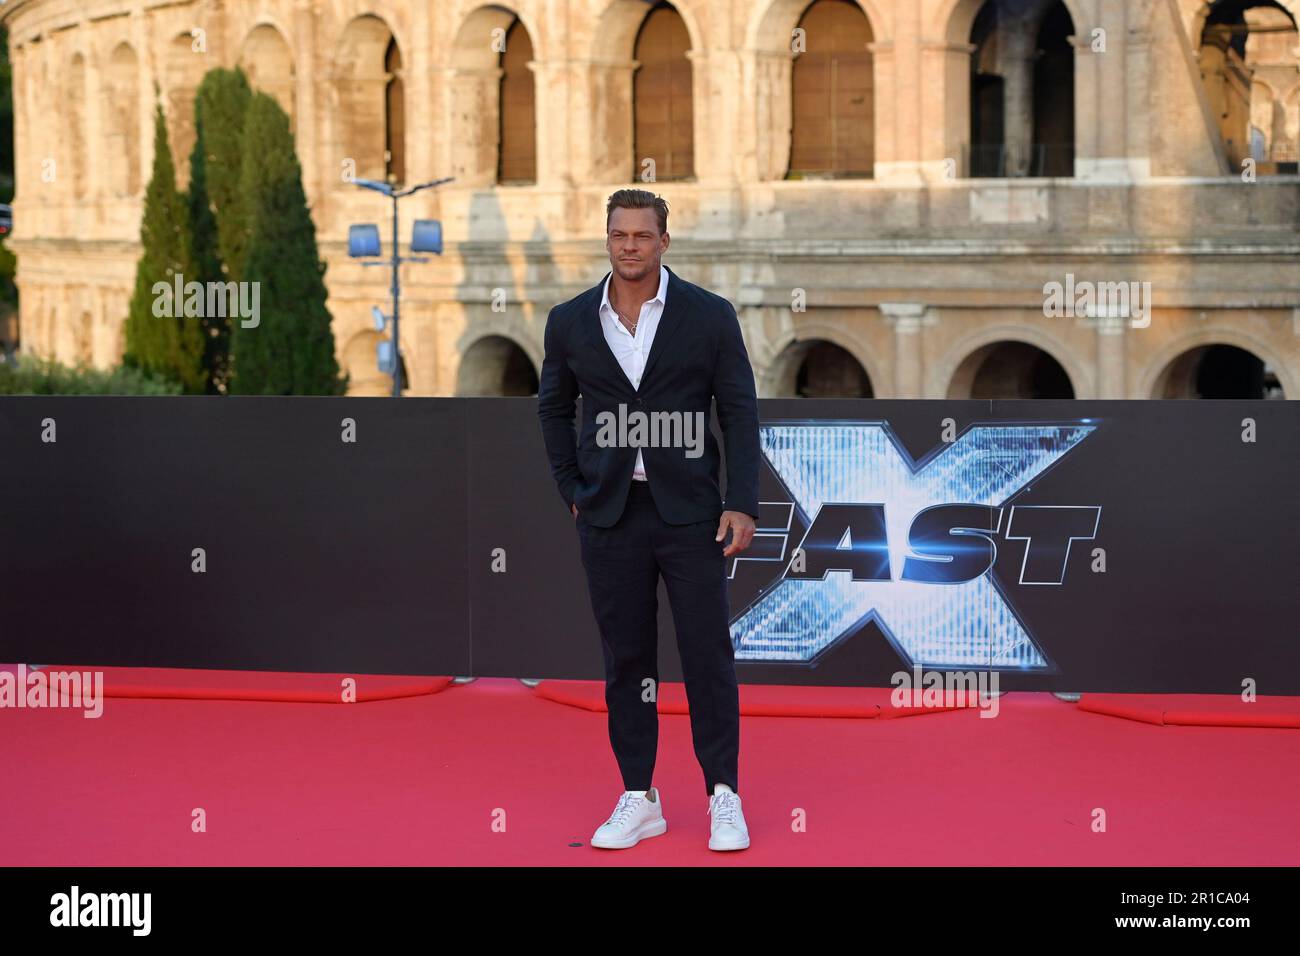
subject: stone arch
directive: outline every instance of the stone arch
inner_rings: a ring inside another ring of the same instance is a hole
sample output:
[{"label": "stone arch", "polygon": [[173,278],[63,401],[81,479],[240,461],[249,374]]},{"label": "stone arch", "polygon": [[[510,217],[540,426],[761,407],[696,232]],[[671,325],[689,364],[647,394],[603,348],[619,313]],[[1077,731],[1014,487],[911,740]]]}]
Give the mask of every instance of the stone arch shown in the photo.
[{"label": "stone arch", "polygon": [[536,395],[538,386],[537,365],[519,341],[512,336],[490,333],[475,337],[461,353],[457,371],[456,396]]},{"label": "stone arch", "polygon": [[876,40],[869,20],[860,7],[844,0],[815,0],[802,12],[796,28],[804,31],[804,50],[791,61],[791,109],[790,154],[788,176],[802,178],[836,176],[870,176],[874,173],[875,147],[875,87],[873,46]]},{"label": "stone arch", "polygon": [[1013,6],[1000,0],[956,0],[941,7],[938,20],[944,37],[945,114],[943,118],[945,153],[957,159],[963,175],[982,177],[1073,176],[1077,135],[1075,113],[1079,75],[1075,47],[1069,39],[1085,32],[1076,0],[1033,0]]},{"label": "stone arch", "polygon": [[1267,79],[1263,77],[1255,77],[1252,82],[1252,88],[1257,87],[1266,93],[1270,100],[1277,100],[1277,92],[1272,83]]},{"label": "stone arch", "polygon": [[[757,6],[746,28],[745,43],[747,49],[783,54],[789,57],[792,31],[814,0],[770,0],[765,5]],[[868,21],[876,43],[888,43],[892,38],[892,21],[885,13],[878,0],[848,0],[860,8]]]},{"label": "stone arch", "polygon": [[[1300,29],[1300,0],[1243,0],[1217,0],[1211,0],[1196,7],[1189,20],[1189,38],[1197,57],[1206,96],[1217,122],[1229,166],[1238,169],[1242,162],[1254,154],[1253,132],[1261,107],[1255,95],[1258,86],[1269,86],[1246,66],[1246,44],[1250,34],[1217,35],[1211,43],[1206,43],[1211,21],[1220,10],[1228,17],[1239,16],[1246,22],[1245,14],[1252,9],[1278,10],[1289,19],[1293,30]],[[1269,146],[1274,141],[1275,119],[1270,115],[1261,129]],[[1238,90],[1241,86],[1246,86],[1245,103]],[[1277,91],[1268,87],[1275,101]]]},{"label": "stone arch", "polygon": [[846,351],[865,372],[873,397],[879,398],[886,397],[890,382],[886,375],[887,369],[877,361],[875,354],[866,344],[847,334],[844,325],[815,319],[810,321],[796,321],[795,327],[773,342],[767,352],[766,362],[756,375],[759,396],[764,397],[776,397],[791,382],[805,356],[799,348],[803,343],[824,342]]},{"label": "stone arch", "polygon": [[1284,393],[1292,399],[1300,395],[1300,383],[1294,371],[1284,363],[1276,349],[1265,340],[1255,335],[1225,326],[1215,326],[1181,336],[1150,356],[1137,377],[1135,396],[1155,398],[1165,376],[1175,361],[1184,355],[1206,346],[1229,345],[1254,354],[1273,368]]},{"label": "stone arch", "polygon": [[[757,10],[746,29],[746,50],[753,58],[752,100],[757,111],[755,127],[756,177],[762,180],[784,179],[790,170],[795,122],[794,99],[794,57],[792,50],[793,31],[816,0],[771,0]],[[888,21],[875,0],[847,0],[859,9],[865,18],[872,48],[888,46],[891,38]],[[871,55],[872,121],[873,128],[878,115],[874,92],[879,86],[875,79],[876,57]],[[874,127],[870,133],[873,154],[876,140]]]},{"label": "stone arch", "polygon": [[451,50],[451,64],[456,67],[479,68],[495,64],[500,53],[492,49],[493,30],[498,28],[506,32],[515,20],[519,20],[534,42],[535,53],[539,58],[545,54],[539,42],[543,35],[530,12],[517,9],[505,3],[485,3],[471,9],[465,16],[456,31]]},{"label": "stone arch", "polygon": [[[607,0],[596,17],[588,54],[593,61],[610,63],[627,61],[632,57],[637,36],[650,11],[658,4],[645,0]],[[669,4],[681,19],[687,31],[691,50],[702,50],[703,36],[699,23],[695,0],[674,0]]]},{"label": "stone arch", "polygon": [[[536,91],[531,75],[532,66],[540,57],[536,43],[538,34],[528,19],[507,5],[491,4],[475,8],[463,18],[452,43],[446,93],[450,123],[451,173],[460,184],[486,186],[498,183],[502,174],[502,135],[526,136],[528,131],[520,128],[531,121],[533,138],[532,177],[536,178]],[[527,173],[529,145],[516,139],[506,147],[509,151],[504,172],[512,177],[522,168]],[[522,65],[512,56],[509,63],[502,62],[512,51],[511,34],[522,30],[532,57]],[[508,79],[506,93],[510,104],[503,109],[502,83]]]},{"label": "stone arch", "polygon": [[[336,108],[330,112],[340,156],[355,161],[355,177],[383,181],[403,170],[405,154],[405,130],[391,120],[392,109],[391,92],[395,83],[400,84],[400,47],[394,32],[386,20],[370,12],[352,19],[346,24],[336,45],[332,67],[332,84]],[[392,70],[396,50],[397,71]]]},{"label": "stone arch", "polygon": [[1025,324],[1020,325],[1002,323],[978,329],[954,342],[927,371],[925,394],[940,397],[948,396],[958,370],[973,355],[989,346],[1002,342],[1016,342],[1035,347],[1050,356],[1064,371],[1076,398],[1088,398],[1095,395],[1095,376],[1076,357],[1068,343],[1049,333]]},{"label": "stone arch", "polygon": [[[659,5],[641,0],[605,0],[595,17],[586,54],[590,62],[589,72],[591,88],[591,178],[601,182],[627,182],[640,176],[636,128],[637,114],[636,79],[639,63],[635,58],[638,38],[649,17]],[[676,0],[668,4],[686,30],[688,49],[686,56],[688,61],[703,47],[695,0]],[[693,151],[698,139],[695,128],[707,114],[701,86],[691,78],[691,114],[692,166],[695,166]]]},{"label": "stone arch", "polygon": [[104,90],[105,169],[108,194],[120,197],[137,196],[141,187],[139,60],[134,48],[124,41],[118,44],[110,54],[106,71]]},{"label": "stone arch", "polygon": [[985,6],[986,0],[943,0],[936,9],[935,18],[933,25],[938,27],[937,32],[944,37],[945,42],[955,45],[968,44],[976,17],[981,9]]},{"label": "stone arch", "polygon": [[253,87],[272,96],[288,115],[293,126],[296,114],[296,82],[294,57],[291,47],[284,34],[277,26],[269,22],[263,22],[254,26],[245,37],[240,49],[238,64],[244,71]]},{"label": "stone arch", "polygon": [[344,346],[341,356],[343,368],[349,375],[348,396],[388,396],[392,394],[392,378],[379,370],[378,363],[377,344],[386,337],[375,330],[362,330],[351,337]]},{"label": "stone arch", "polygon": [[846,349],[825,339],[801,339],[790,343],[777,356],[767,371],[766,383],[772,397],[873,398],[875,393],[870,376],[861,362]]},{"label": "stone arch", "polygon": [[[944,156],[956,159],[968,174],[971,166],[972,57],[977,51],[971,40],[977,17],[993,0],[940,0],[930,24],[933,34],[943,38],[942,50],[937,53],[943,59],[944,114],[942,118]],[[1087,36],[1091,21],[1080,0],[1060,0],[1073,25],[1073,36]],[[1055,0],[1036,0],[1030,9],[1033,25],[1031,40],[1036,43],[1044,16]],[[1072,73],[1074,80],[1074,102],[1087,93],[1080,86],[1088,77],[1076,68]],[[1077,145],[1078,135],[1076,122],[1071,141]],[[1073,151],[1069,151],[1072,166]]]},{"label": "stone arch", "polygon": [[[1185,22],[1189,39],[1195,49],[1199,49],[1206,24],[1214,7],[1226,0],[1208,0],[1192,8]],[[1294,23],[1300,26],[1300,0],[1274,0],[1276,4],[1288,13]],[[1156,5],[1154,2],[1151,6],[1153,10]]]},{"label": "stone arch", "polygon": [[1048,352],[1035,345],[1015,340],[1002,340],[984,346],[967,355],[957,367],[948,385],[947,398],[954,399],[997,400],[1030,399],[1071,399],[1076,397],[1074,386],[1063,366]]},{"label": "stone arch", "polygon": [[[935,32],[943,36],[946,42],[952,44],[962,44],[967,42],[976,17],[983,5],[994,0],[941,0],[935,9],[932,26],[938,28]],[[1092,21],[1081,0],[1061,0],[1073,22],[1077,35],[1086,34]],[[1051,0],[1036,0],[1041,13],[1050,4]]]}]

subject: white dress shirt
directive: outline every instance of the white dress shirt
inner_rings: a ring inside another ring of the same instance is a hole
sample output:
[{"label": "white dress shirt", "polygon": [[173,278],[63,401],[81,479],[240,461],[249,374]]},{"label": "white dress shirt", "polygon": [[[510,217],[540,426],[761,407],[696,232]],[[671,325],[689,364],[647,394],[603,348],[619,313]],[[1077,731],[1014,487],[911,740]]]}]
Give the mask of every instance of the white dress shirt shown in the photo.
[{"label": "white dress shirt", "polygon": [[[605,339],[623,371],[634,388],[639,386],[653,340],[665,303],[668,284],[668,272],[661,263],[659,288],[656,295],[642,304],[634,337],[625,327],[610,303],[609,290],[612,274],[606,279],[599,312]],[[633,475],[634,480],[646,481],[642,451],[638,449]]]}]

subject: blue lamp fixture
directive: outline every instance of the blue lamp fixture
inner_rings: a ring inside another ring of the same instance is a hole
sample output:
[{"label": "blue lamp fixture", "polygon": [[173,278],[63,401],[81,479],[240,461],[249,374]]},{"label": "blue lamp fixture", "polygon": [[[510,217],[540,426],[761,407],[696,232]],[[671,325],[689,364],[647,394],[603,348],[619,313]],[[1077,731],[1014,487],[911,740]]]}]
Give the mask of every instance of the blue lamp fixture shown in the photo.
[{"label": "blue lamp fixture", "polygon": [[349,227],[348,242],[348,255],[353,258],[376,257],[381,254],[381,246],[378,226],[374,224],[354,224]]},{"label": "blue lamp fixture", "polygon": [[[377,331],[382,332],[391,321],[392,338],[379,343],[377,358],[380,371],[393,377],[393,397],[400,397],[403,384],[402,365],[400,354],[400,267],[403,262],[420,263],[429,261],[424,256],[400,256],[398,241],[398,201],[419,191],[453,181],[449,177],[423,183],[398,191],[389,183],[366,179],[354,179],[355,185],[381,193],[392,199],[391,254],[387,261],[362,262],[363,266],[386,265],[391,268],[392,314],[386,317],[377,306],[371,310]],[[376,258],[382,255],[378,226],[374,224],[354,224],[349,227],[348,254],[354,258]],[[415,220],[411,243],[411,252],[430,252],[440,255],[443,247],[441,223],[436,220]]]}]

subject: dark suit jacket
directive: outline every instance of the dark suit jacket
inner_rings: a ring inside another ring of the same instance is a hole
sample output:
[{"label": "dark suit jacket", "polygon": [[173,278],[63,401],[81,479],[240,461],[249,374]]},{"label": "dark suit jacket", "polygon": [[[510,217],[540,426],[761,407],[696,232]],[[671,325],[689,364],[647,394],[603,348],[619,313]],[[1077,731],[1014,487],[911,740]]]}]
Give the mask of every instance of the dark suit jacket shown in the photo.
[{"label": "dark suit jacket", "polygon": [[[757,516],[759,445],[757,405],[754,378],[734,308],[726,299],[678,277],[669,269],[665,302],[638,389],[632,386],[605,339],[599,316],[604,281],[550,311],[545,330],[545,355],[539,384],[538,411],[552,473],[565,504],[575,504],[588,525],[611,527],[623,513],[638,449],[630,445],[603,447],[597,444],[598,414],[606,411],[618,416],[620,403],[626,411],[703,413],[703,455],[689,458],[682,447],[641,447],[648,483],[658,511],[668,524],[685,524],[717,519],[725,509]],[[724,504],[719,491],[719,448],[708,423],[714,398],[727,456],[727,497]],[[574,436],[575,399],[582,394],[583,416],[579,437]]]}]

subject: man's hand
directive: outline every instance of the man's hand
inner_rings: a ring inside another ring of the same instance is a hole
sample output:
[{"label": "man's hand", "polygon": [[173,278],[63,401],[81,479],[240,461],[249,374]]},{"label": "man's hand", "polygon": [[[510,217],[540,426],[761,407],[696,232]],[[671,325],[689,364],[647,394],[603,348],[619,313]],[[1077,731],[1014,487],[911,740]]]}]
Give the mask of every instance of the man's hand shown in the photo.
[{"label": "man's hand", "polygon": [[578,511],[575,504],[571,504],[571,511],[575,520],[578,515]]},{"label": "man's hand", "polygon": [[731,511],[724,511],[721,516],[718,530],[715,540],[719,542],[723,541],[729,527],[732,531],[732,542],[724,549],[723,556],[728,557],[745,550],[750,546],[755,530],[754,519],[749,515],[741,512]]}]

